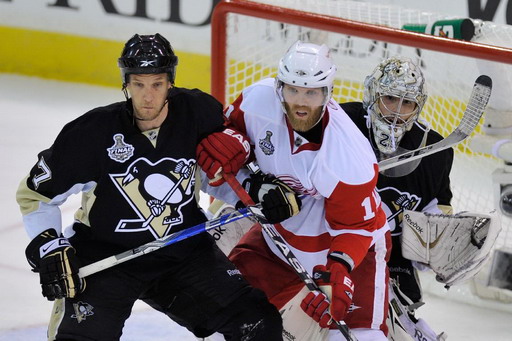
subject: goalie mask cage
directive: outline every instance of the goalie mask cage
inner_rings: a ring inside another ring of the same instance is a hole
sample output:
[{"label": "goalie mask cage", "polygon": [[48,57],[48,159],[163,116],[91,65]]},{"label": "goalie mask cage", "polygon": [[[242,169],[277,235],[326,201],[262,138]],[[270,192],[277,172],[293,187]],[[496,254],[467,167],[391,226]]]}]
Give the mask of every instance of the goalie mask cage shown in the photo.
[{"label": "goalie mask cage", "polygon": [[[363,96],[363,79],[369,75],[382,59],[396,55],[408,56],[419,64],[426,78],[428,99],[420,116],[444,137],[451,133],[460,122],[476,78],[483,73],[493,78],[493,93],[488,106],[512,116],[512,99],[509,93],[512,86],[512,26],[475,21],[475,35],[471,42],[455,39],[450,39],[403,30],[403,25],[425,25],[448,18],[444,15],[411,9],[353,1],[331,0],[267,0],[255,1],[233,0],[220,2],[215,8],[212,19],[212,94],[226,105],[234,101],[244,88],[263,78],[276,76],[278,61],[297,39],[317,43],[324,43],[331,48],[331,54],[338,68],[333,94],[334,99],[339,102],[361,101]],[[454,196],[452,203],[455,212],[466,211],[486,213],[495,208],[492,171],[505,167],[503,161],[493,156],[471,150],[469,143],[474,136],[483,135],[482,123],[485,119],[486,115],[469,139],[455,147],[455,160],[451,175],[451,185]],[[501,215],[502,231],[495,247],[512,246],[512,219]],[[486,286],[486,278],[477,278],[464,289],[451,288],[450,292],[470,290],[473,298],[476,286]],[[424,285],[425,291],[441,291],[442,285],[434,283],[432,289]],[[475,298],[477,304],[485,306],[489,301]],[[491,306],[500,310],[502,303],[492,301]],[[467,302],[466,291],[457,296]],[[509,306],[505,310],[512,311]]]}]

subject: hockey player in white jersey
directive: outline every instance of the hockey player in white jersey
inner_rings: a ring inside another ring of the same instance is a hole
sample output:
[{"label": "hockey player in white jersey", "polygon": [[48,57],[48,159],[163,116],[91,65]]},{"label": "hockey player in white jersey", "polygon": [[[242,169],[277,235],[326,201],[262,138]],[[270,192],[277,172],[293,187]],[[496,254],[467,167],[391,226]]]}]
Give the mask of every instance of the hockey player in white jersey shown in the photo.
[{"label": "hockey player in white jersey", "polygon": [[[344,320],[359,340],[386,340],[386,326],[388,283],[387,261],[389,257],[391,239],[385,214],[380,205],[380,198],[375,189],[378,176],[378,167],[375,155],[368,141],[341,108],[331,97],[336,68],[329,55],[329,47],[297,41],[280,60],[277,77],[262,80],[245,89],[235,102],[225,110],[229,124],[247,135],[253,147],[253,155],[265,176],[252,176],[245,181],[245,186],[254,201],[268,201],[270,196],[263,196],[261,189],[273,188],[272,199],[282,203],[282,210],[262,211],[270,222],[279,222],[276,227],[300,262],[328,294],[330,305],[323,294],[309,292],[276,247],[257,225],[248,231],[230,254],[230,258],[252,285],[264,291],[270,300],[282,312],[284,323],[284,338],[288,340],[344,339],[331,319]],[[201,153],[207,151],[213,155],[220,151],[203,142]],[[227,194],[224,199],[233,205],[238,199]],[[288,195],[292,190],[302,196],[302,205],[295,195]],[[222,186],[216,189],[216,198],[223,191]],[[198,155],[198,163],[208,170],[209,165],[202,165]],[[295,209],[301,206],[300,213]]]}]

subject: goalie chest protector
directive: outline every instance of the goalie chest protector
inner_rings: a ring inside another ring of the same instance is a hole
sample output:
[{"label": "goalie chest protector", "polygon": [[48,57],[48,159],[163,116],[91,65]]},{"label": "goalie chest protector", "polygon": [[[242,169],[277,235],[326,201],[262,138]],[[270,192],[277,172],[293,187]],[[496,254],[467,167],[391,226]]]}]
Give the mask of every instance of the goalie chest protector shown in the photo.
[{"label": "goalie chest protector", "polygon": [[[450,205],[452,195],[449,176],[453,159],[453,149],[450,148],[424,157],[414,171],[404,177],[390,177],[380,174],[377,185],[378,192],[382,199],[382,205],[387,217],[393,235],[401,235],[404,210],[425,211],[436,213],[441,213],[436,205]],[[341,106],[362,132],[370,141],[376,152],[375,142],[367,125],[367,113],[360,102],[341,103]],[[424,134],[424,127],[416,122],[410,131],[406,133],[401,142],[400,147],[411,150],[418,149]],[[443,137],[435,131],[429,130],[427,140],[427,145],[440,141]]]}]

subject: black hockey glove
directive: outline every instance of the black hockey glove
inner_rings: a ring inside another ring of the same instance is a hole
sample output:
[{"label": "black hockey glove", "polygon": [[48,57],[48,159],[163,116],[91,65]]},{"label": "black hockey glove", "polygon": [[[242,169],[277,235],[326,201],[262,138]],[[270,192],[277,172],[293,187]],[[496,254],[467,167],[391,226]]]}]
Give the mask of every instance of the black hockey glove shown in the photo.
[{"label": "black hockey glove", "polygon": [[33,239],[26,249],[26,257],[34,272],[39,272],[43,296],[51,301],[65,297],[72,298],[84,290],[86,285],[85,280],[78,276],[79,268],[79,262],[74,249],[66,238],[59,237],[54,229],[48,229]]},{"label": "black hockey glove", "polygon": [[251,177],[247,179],[243,182],[243,186],[247,191],[255,203],[261,203],[262,207],[262,212],[269,223],[279,223],[297,214],[300,210],[302,204],[300,199],[293,189],[280,180],[273,176],[258,174],[251,174]]}]

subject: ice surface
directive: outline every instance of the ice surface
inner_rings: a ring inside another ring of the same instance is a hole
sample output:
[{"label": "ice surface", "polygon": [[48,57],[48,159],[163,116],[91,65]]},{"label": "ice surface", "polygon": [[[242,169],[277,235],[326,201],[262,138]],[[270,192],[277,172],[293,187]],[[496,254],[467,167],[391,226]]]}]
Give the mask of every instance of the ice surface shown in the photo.
[{"label": "ice surface", "polygon": [[[44,340],[51,306],[41,295],[37,274],[32,273],[25,259],[24,250],[29,240],[24,230],[15,197],[17,185],[37,160],[37,153],[50,146],[57,134],[65,123],[93,108],[124,99],[121,91],[116,89],[38,79],[0,73],[0,158],[2,162],[0,169],[1,208],[0,241],[0,340]],[[483,340],[504,341],[512,340],[512,315],[505,313],[449,301],[442,297],[426,296],[427,304],[419,310],[418,315],[423,318],[438,331],[446,331],[450,340],[478,341]],[[143,303],[137,303],[125,327],[122,341],[197,340],[194,336],[160,313],[153,311]],[[79,198],[74,198],[62,208],[65,224],[69,224]]]}]

